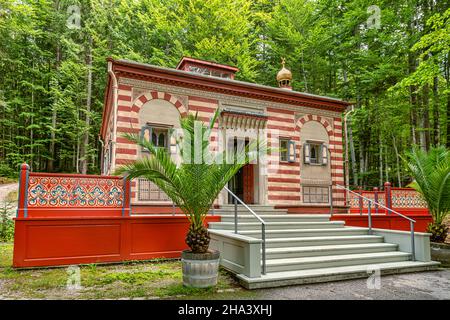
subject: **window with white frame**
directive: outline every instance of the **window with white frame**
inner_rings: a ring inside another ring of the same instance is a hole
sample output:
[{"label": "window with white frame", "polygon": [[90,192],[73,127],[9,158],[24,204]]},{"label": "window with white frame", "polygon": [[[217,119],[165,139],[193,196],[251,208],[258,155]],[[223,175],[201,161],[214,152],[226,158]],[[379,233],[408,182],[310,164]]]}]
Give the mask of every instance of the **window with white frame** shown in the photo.
[{"label": "window with white frame", "polygon": [[288,138],[280,138],[279,143],[279,152],[280,162],[295,162],[296,158],[295,149],[295,142],[291,140]]},{"label": "window with white frame", "polygon": [[327,165],[328,163],[328,149],[326,145],[322,142],[308,141],[304,144],[303,149],[304,164],[315,165]]}]

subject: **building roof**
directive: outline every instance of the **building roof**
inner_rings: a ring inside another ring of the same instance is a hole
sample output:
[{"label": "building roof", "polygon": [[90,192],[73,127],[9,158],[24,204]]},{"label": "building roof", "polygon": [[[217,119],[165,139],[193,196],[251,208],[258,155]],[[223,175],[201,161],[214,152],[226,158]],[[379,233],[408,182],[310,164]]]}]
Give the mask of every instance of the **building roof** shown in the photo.
[{"label": "building roof", "polygon": [[332,101],[344,105],[350,105],[354,104],[354,103],[335,98],[330,97],[311,94],[292,90],[288,91],[280,88],[264,85],[248,82],[223,78],[218,78],[205,75],[198,74],[194,74],[191,72],[169,68],[133,61],[125,59],[121,59],[117,60],[112,60],[117,64],[121,64],[133,66],[137,66],[149,69],[154,69],[181,75],[193,75],[207,79],[208,81],[223,82],[229,82],[230,84],[243,85],[254,88],[263,89],[272,91],[282,93],[289,96],[293,95],[312,98],[327,101]]},{"label": "building roof", "polygon": [[[334,98],[301,92],[275,87],[237,80],[217,77],[164,67],[122,59],[115,60],[111,58],[106,59],[112,63],[114,72],[118,77],[135,78],[150,81],[157,82],[211,92],[215,92],[220,93],[288,104],[302,106],[306,106],[339,112],[343,112],[347,106],[352,105],[353,103]],[[108,85],[105,95],[105,109],[103,115],[103,123],[101,131],[102,136],[104,136],[105,119],[109,114],[109,100],[111,96],[111,82],[109,77]]]}]

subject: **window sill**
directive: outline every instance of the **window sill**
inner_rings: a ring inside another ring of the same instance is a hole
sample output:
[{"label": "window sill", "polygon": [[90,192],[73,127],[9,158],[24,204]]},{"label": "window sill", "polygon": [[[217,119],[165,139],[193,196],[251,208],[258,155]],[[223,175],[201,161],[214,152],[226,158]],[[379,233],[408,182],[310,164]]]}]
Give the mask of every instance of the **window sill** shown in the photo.
[{"label": "window sill", "polygon": [[326,166],[326,165],[318,163],[307,163],[304,165],[317,166]]},{"label": "window sill", "polygon": [[299,163],[296,161],[291,162],[289,161],[279,161],[280,164],[287,165],[294,165]]}]

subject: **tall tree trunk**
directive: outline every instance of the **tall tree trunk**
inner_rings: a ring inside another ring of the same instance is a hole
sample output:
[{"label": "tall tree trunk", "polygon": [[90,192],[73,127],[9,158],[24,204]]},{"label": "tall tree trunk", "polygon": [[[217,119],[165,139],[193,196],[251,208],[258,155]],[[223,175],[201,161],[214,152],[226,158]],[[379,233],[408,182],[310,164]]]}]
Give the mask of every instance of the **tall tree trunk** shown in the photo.
[{"label": "tall tree trunk", "polygon": [[308,92],[308,84],[306,72],[304,62],[304,54],[302,49],[301,56],[301,66],[303,75],[304,85],[305,92]]},{"label": "tall tree trunk", "polygon": [[423,88],[422,102],[423,108],[423,115],[422,113],[423,119],[423,127],[422,125],[424,144],[424,148],[427,152],[430,148],[430,140],[431,142],[430,133],[430,127],[429,106],[429,85],[425,84]]},{"label": "tall tree trunk", "polygon": [[387,147],[386,145],[385,160],[385,167],[386,181],[389,181],[389,169],[388,165],[387,152]]},{"label": "tall tree trunk", "polygon": [[87,93],[86,106],[85,127],[85,131],[83,139],[80,150],[80,169],[82,174],[86,174],[88,167],[88,152],[89,144],[90,122],[90,117],[92,94],[92,38],[89,36],[87,51],[87,66],[88,70],[87,81]]},{"label": "tall tree trunk", "polygon": [[361,176],[361,178],[360,185],[363,186],[364,184],[365,178],[363,174],[364,172],[365,167],[364,162],[364,153],[365,155],[364,148],[364,144],[360,142],[359,151],[359,161],[360,159],[359,170],[360,168],[359,172]]},{"label": "tall tree trunk", "polygon": [[54,171],[54,163],[56,155],[55,154],[56,133],[57,113],[57,106],[55,102],[52,107],[52,113],[51,132],[51,136],[49,150],[49,154],[50,156],[47,162],[47,171],[51,172]]},{"label": "tall tree trunk", "polygon": [[381,136],[381,132],[379,135],[379,187],[381,188],[383,185],[383,145]]},{"label": "tall tree trunk", "polygon": [[[51,133],[50,143],[49,150],[49,158],[47,161],[47,171],[51,172],[54,171],[54,164],[56,156],[55,152],[56,136],[57,111],[57,103],[53,100],[52,110]],[[56,59],[55,70],[56,68],[55,74],[57,74],[61,61],[61,47],[58,38],[56,48]],[[59,0],[55,1],[55,10],[59,13]]]},{"label": "tall tree trunk", "polygon": [[433,82],[433,144],[434,146],[438,146],[440,142],[440,133],[439,112],[439,104],[438,77],[434,77]]},{"label": "tall tree trunk", "polygon": [[[419,138],[417,130],[418,121],[417,120],[417,96],[416,92],[417,88],[413,85],[409,86],[410,100],[410,115],[411,137],[411,143],[417,145],[419,141]],[[416,69],[416,58],[411,51],[408,55],[408,62],[409,74],[413,74]]]},{"label": "tall tree trunk", "polygon": [[398,186],[401,187],[402,187],[401,179],[400,166],[400,159],[398,151],[398,149],[396,141],[394,134],[392,134],[393,141],[393,145],[396,157],[397,176],[398,182]]}]

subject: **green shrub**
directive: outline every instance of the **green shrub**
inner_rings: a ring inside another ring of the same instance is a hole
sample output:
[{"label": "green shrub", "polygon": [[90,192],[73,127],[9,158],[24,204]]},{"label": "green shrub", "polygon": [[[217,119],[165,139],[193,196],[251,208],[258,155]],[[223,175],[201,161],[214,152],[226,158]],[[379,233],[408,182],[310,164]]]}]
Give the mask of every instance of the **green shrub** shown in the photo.
[{"label": "green shrub", "polygon": [[18,176],[18,168],[17,170],[10,167],[8,164],[4,163],[0,163],[0,177],[15,178],[19,177]]},{"label": "green shrub", "polygon": [[0,242],[8,242],[13,241],[14,235],[14,222],[11,218],[12,211],[12,207],[8,202],[4,203],[0,209]]}]

